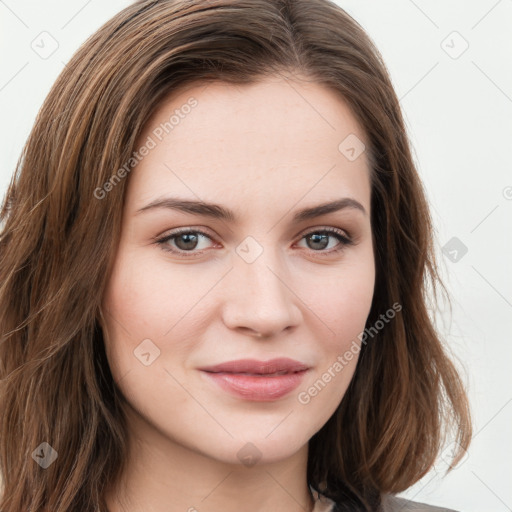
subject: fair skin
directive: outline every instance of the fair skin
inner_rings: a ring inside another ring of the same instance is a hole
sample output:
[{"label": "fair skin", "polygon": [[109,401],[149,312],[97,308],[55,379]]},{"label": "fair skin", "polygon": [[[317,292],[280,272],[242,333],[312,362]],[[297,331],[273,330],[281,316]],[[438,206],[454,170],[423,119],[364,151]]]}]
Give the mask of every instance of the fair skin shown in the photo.
[{"label": "fair skin", "polygon": [[[199,102],[160,142],[146,155],[129,176],[120,243],[103,301],[107,356],[115,382],[129,404],[130,455],[123,481],[106,499],[110,512],[204,512],[312,511],[313,503],[306,477],[309,440],[335,412],[355,371],[356,355],[306,404],[297,397],[312,387],[364,330],[374,291],[375,272],[370,217],[370,180],[366,152],[351,162],[337,147],[351,133],[366,143],[365,136],[346,104],[332,91],[318,84],[276,76],[255,84],[239,86],[222,83],[192,85],[164,101],[148,123],[137,148],[193,96]],[[287,356],[309,366],[298,388],[274,400],[262,401],[231,395],[206,376],[200,367],[245,358],[264,360]],[[221,205],[234,213],[236,220],[222,219],[161,207],[137,211],[155,200],[170,196]],[[293,220],[299,210],[349,197],[363,208],[349,206],[311,219]],[[142,351],[154,355],[157,346],[161,354],[146,366],[134,353],[143,340],[152,340]],[[180,235],[159,245],[156,241],[186,226],[196,237]],[[255,465],[242,463],[239,451],[243,448],[259,456]],[[345,246],[333,233],[322,234],[331,227],[354,242]],[[249,263],[245,255],[258,256]]]}]

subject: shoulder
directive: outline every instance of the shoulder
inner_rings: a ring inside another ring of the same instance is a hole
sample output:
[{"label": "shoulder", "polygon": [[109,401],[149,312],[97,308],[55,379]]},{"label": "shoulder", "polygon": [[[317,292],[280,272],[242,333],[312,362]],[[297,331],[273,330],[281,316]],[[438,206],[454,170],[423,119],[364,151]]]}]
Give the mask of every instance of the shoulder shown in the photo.
[{"label": "shoulder", "polygon": [[384,512],[457,512],[452,509],[430,505],[409,500],[405,498],[401,498],[391,495],[382,495],[382,506],[381,511]]}]

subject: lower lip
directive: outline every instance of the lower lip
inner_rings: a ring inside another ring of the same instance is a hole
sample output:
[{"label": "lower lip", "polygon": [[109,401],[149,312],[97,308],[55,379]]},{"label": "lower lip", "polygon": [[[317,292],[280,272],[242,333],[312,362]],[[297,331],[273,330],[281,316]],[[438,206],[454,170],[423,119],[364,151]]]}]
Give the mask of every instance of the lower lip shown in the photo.
[{"label": "lower lip", "polygon": [[217,383],[222,389],[236,396],[247,400],[258,401],[271,401],[276,400],[286,395],[299,386],[307,369],[303,371],[275,376],[270,377],[266,376],[259,376],[243,374],[203,372],[211,379]]}]

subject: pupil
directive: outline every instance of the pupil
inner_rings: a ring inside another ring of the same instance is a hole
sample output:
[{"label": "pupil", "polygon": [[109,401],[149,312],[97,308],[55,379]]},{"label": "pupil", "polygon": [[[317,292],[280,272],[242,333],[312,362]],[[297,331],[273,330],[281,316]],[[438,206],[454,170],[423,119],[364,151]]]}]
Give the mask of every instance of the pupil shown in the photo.
[{"label": "pupil", "polygon": [[[310,236],[313,242],[314,243],[320,243],[322,247],[312,247],[317,249],[319,248],[322,249],[328,246],[328,239],[327,235],[323,234],[314,234]],[[323,244],[321,240],[321,239],[323,239]]]},{"label": "pupil", "polygon": [[178,247],[181,249],[191,249],[195,248],[195,244],[197,244],[197,236],[193,234],[188,233],[180,235],[176,241],[177,245],[180,246],[180,242],[184,242],[184,247]]}]

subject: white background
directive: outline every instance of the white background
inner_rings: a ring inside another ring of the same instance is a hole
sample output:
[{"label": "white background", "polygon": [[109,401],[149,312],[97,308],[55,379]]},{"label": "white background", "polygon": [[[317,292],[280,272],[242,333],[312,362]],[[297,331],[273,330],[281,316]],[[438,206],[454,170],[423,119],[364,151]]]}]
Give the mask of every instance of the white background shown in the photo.
[{"label": "white background", "polygon": [[[401,0],[386,2],[374,0],[337,0],[339,4],[362,25],[376,43],[387,64],[404,112],[417,164],[428,193],[437,232],[436,243],[445,281],[451,293],[454,314],[443,315],[442,333],[458,361],[469,389],[476,434],[465,461],[443,480],[440,476],[441,465],[404,494],[409,498],[466,512],[512,511],[512,443],[510,434],[512,421],[512,390],[509,365],[511,361],[512,277],[509,266],[512,259],[512,179],[510,151],[512,144],[512,0],[453,1]],[[54,1],[0,0],[0,155],[0,195],[4,195],[11,175],[39,108],[58,74],[83,41],[113,15],[130,3],[122,0],[80,0]],[[58,42],[58,49],[45,60],[30,47],[44,30]],[[442,254],[442,248],[453,237],[458,238],[457,262]],[[461,258],[460,243],[468,248]]]}]

